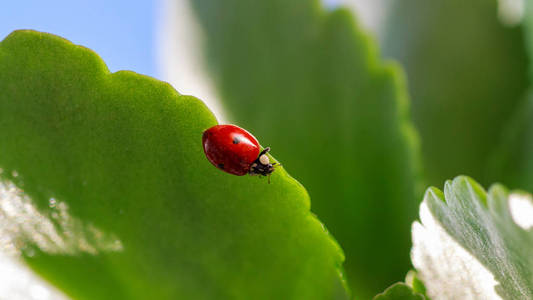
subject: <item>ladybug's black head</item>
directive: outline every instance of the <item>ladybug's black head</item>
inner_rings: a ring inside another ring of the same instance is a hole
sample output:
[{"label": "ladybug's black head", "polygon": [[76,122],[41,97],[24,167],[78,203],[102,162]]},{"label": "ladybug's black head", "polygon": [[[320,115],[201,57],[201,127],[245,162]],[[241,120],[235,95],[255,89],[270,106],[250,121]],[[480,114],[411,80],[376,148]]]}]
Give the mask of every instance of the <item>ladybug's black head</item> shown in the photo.
[{"label": "ladybug's black head", "polygon": [[261,175],[266,176],[271,174],[274,170],[274,165],[277,163],[271,164],[269,159],[266,153],[270,151],[270,147],[267,147],[260,153],[258,157],[252,164],[250,168],[249,174],[252,175]]}]

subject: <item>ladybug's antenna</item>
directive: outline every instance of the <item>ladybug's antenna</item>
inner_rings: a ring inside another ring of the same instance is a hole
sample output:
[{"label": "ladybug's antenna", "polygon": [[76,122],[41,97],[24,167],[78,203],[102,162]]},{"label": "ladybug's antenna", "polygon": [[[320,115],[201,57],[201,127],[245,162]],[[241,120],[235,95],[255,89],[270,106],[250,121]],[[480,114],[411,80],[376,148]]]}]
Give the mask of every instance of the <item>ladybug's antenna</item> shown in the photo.
[{"label": "ladybug's antenna", "polygon": [[264,148],[264,150],[257,156],[259,157],[264,154],[268,153],[270,151],[270,147],[268,147]]}]

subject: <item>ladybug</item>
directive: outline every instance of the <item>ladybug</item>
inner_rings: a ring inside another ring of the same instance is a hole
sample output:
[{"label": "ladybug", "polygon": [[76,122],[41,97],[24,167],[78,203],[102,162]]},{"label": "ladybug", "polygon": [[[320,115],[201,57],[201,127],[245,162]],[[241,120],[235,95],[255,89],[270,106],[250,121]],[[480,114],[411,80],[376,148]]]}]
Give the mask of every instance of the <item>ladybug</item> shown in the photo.
[{"label": "ladybug", "polygon": [[202,138],[204,152],[208,160],[216,167],[228,173],[240,176],[248,174],[253,175],[261,175],[266,176],[271,174],[274,170],[275,163],[271,164],[269,158],[266,154],[271,150],[268,146],[264,150],[260,151],[260,146],[256,138],[246,130],[234,125],[216,125],[204,131]]}]

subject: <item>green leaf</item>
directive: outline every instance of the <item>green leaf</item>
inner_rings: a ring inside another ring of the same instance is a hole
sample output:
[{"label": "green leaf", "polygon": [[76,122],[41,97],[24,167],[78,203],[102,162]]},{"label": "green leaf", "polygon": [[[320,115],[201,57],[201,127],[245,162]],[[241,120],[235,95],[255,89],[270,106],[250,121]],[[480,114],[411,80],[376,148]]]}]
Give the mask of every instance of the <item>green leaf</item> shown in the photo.
[{"label": "green leaf", "polygon": [[492,177],[502,176],[502,181],[511,188],[518,188],[533,192],[533,156],[530,154],[533,153],[533,93],[530,91],[526,96],[523,103],[517,107],[512,119],[508,123],[504,131],[503,137],[496,149],[488,168]]},{"label": "green leaf", "polygon": [[504,183],[512,188],[521,188],[533,193],[533,156],[530,154],[533,153],[533,92],[531,88],[531,83],[533,83],[533,68],[530,66],[533,58],[533,3],[530,1],[525,1],[524,27],[524,34],[528,49],[529,59],[530,88],[521,105],[516,107],[513,117],[508,123],[506,127],[501,141],[492,159],[490,166],[491,175],[495,178],[500,174],[504,174],[501,179]]},{"label": "green leaf", "polygon": [[374,42],[360,30],[347,10],[324,11],[318,1],[276,0],[271,1],[203,0],[191,2],[206,35],[207,59],[224,104],[229,107],[235,121],[260,134],[263,143],[268,144],[276,156],[282,158],[283,165],[308,188],[313,200],[313,211],[323,220],[344,249],[347,257],[345,267],[349,283],[356,298],[368,299],[394,282],[400,280],[409,268],[409,230],[419,198],[415,195],[416,137],[408,120],[408,102],[402,74],[396,65],[381,61]]},{"label": "green leaf", "polygon": [[394,284],[388,288],[382,293],[375,296],[373,300],[422,300],[426,299],[424,296],[413,291],[411,287],[404,283],[399,282]]},{"label": "green leaf", "polygon": [[407,274],[405,280],[406,284],[410,287],[411,287],[414,292],[419,293],[427,297],[426,294],[426,288],[423,282],[419,277],[419,276],[415,270],[410,270]]},{"label": "green leaf", "polygon": [[[524,25],[524,32],[527,49],[528,49],[529,61],[533,58],[533,4],[529,1],[524,1],[524,6],[525,4],[523,21]],[[530,80],[533,80],[533,69],[530,63],[529,66],[530,76]]]},{"label": "green leaf", "polygon": [[385,55],[398,59],[406,68],[412,100],[413,121],[420,132],[425,171],[430,184],[436,185],[459,174],[466,174],[480,180],[484,184],[507,179],[507,173],[487,173],[488,164],[507,123],[521,104],[528,85],[527,59],[522,27],[506,27],[497,19],[497,0],[476,0],[472,1],[452,0],[427,1],[423,0],[397,1],[391,12],[384,48]]},{"label": "green leaf", "polygon": [[387,288],[384,292],[377,295],[372,299],[377,300],[419,300],[430,299],[424,294],[426,293],[425,286],[419,278],[415,270],[411,270],[406,274],[405,282],[398,282],[394,284]]},{"label": "green leaf", "polygon": [[89,50],[52,35],[31,31],[17,31],[0,43],[0,164],[6,195],[1,200],[6,216],[14,211],[12,238],[26,263],[42,276],[76,299],[327,299],[347,297],[341,275],[342,252],[321,224],[309,211],[309,198],[304,188],[280,167],[273,173],[270,185],[265,178],[232,176],[215,169],[204,156],[201,143],[202,131],[217,123],[203,103],[192,97],[179,95],[170,85],[126,70],[111,74],[99,57]]},{"label": "green leaf", "polygon": [[[443,298],[464,299],[469,297],[451,297],[456,289],[463,293],[474,292],[473,296],[484,300],[495,291],[504,299],[531,299],[533,295],[533,260],[531,254],[533,250],[533,231],[524,225],[519,215],[527,210],[517,209],[515,202],[519,200],[528,204],[530,212],[527,220],[531,222],[533,215],[533,202],[530,195],[510,194],[502,185],[493,185],[488,192],[470,178],[461,176],[445,183],[444,193],[435,188],[428,189],[422,207],[427,206],[430,216],[423,215],[421,210],[422,221],[427,228],[432,221],[428,218],[434,218],[447,234],[464,249],[453,250],[451,245],[447,246],[442,256],[434,259],[433,271],[417,266],[416,255],[417,248],[416,233],[414,237],[413,262],[425,284],[431,297],[444,294]],[[448,273],[436,270],[451,268],[450,259],[459,267],[468,268],[467,272]],[[464,260],[465,255],[473,255],[470,259]],[[468,254],[461,254],[457,252],[465,250]],[[488,275],[478,274],[489,271]],[[459,279],[463,284],[455,284]],[[447,283],[449,288],[442,289]],[[426,258],[425,264],[431,261]],[[481,263],[479,267],[474,265]],[[435,248],[433,252],[438,252]]]}]

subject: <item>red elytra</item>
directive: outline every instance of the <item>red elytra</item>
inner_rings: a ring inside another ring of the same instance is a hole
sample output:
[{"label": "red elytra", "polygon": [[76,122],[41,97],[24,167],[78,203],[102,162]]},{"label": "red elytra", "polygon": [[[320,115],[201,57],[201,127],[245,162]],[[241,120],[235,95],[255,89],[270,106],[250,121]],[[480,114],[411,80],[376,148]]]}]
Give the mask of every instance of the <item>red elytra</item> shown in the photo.
[{"label": "red elytra", "polygon": [[[260,152],[260,146],[256,138],[246,130],[234,125],[216,125],[204,131],[202,138],[204,152],[208,160],[216,167],[228,173],[240,176],[248,174],[253,175],[268,175],[274,171],[273,164],[270,164],[268,158],[265,154],[271,149],[267,148]],[[264,158],[260,159],[263,154]]]}]

